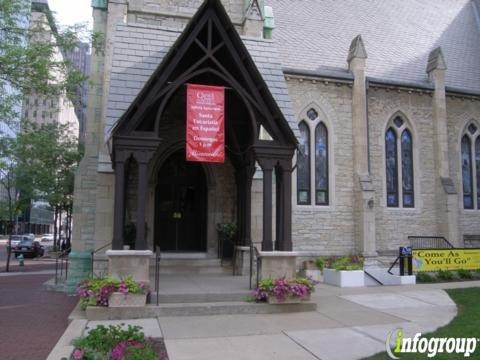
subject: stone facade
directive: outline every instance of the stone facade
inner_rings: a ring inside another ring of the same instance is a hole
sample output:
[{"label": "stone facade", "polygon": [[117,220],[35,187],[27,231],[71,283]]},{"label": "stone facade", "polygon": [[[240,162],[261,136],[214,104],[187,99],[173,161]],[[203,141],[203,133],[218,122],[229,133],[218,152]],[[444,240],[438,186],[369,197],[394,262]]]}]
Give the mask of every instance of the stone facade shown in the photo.
[{"label": "stone facade", "polygon": [[[418,83],[368,78],[369,61],[368,50],[360,36],[355,37],[350,48],[344,47],[344,67],[315,72],[311,69],[283,69],[273,30],[273,41],[260,39],[258,12],[246,12],[246,2],[242,0],[221,0],[238,32],[250,36],[243,39],[255,62],[295,134],[299,137],[296,122],[307,119],[307,111],[313,107],[328,130],[329,205],[297,205],[296,172],[292,172],[292,231],[293,249],[303,256],[362,253],[369,256],[398,250],[398,246],[407,245],[409,235],[440,235],[448,238],[458,246],[463,246],[463,238],[480,235],[480,210],[464,210],[462,200],[462,180],[460,158],[460,139],[467,123],[473,119],[480,127],[480,93],[448,88],[444,78],[451,79],[440,49],[435,49],[424,63],[424,78]],[[132,101],[202,2],[198,0],[171,1],[165,0],[109,0],[107,9],[94,9],[95,29],[106,33],[105,52],[93,55],[92,79],[95,85],[90,92],[87,128],[86,155],[81,164],[76,178],[75,227],[73,246],[77,251],[89,251],[110,243],[113,237],[114,177],[105,136]],[[414,208],[386,207],[385,132],[396,116],[401,116],[413,139]],[[228,161],[222,165],[205,165],[208,193],[207,254],[215,256],[217,243],[215,227],[217,223],[234,221],[236,217],[236,192],[234,167]],[[155,174],[166,155],[178,147],[184,137],[185,127],[175,110],[169,117],[168,110],[161,130],[165,140],[152,160],[149,183],[150,187],[147,209],[147,227],[154,229]],[[261,171],[257,171],[252,186],[252,240],[258,244],[262,238],[262,190]],[[136,207],[136,181],[133,175],[127,190],[127,217],[133,221]],[[147,231],[148,245],[153,248],[153,231]],[[445,186],[450,178],[454,186]]]}]

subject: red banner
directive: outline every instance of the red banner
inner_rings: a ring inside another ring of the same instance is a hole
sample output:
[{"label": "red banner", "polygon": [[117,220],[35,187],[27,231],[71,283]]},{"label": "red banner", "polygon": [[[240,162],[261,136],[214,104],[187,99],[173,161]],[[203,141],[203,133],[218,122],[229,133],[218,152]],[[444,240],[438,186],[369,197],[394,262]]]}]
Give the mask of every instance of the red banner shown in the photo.
[{"label": "red banner", "polygon": [[224,102],[224,88],[220,87],[201,85],[187,84],[187,96],[186,157],[186,161],[210,162],[223,163],[225,159]]}]

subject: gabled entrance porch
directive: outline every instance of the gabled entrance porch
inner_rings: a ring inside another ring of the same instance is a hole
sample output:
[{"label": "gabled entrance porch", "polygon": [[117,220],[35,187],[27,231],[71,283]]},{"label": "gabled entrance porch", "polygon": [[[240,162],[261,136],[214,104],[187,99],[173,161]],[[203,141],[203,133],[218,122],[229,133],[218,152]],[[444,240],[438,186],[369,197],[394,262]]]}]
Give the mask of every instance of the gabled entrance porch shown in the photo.
[{"label": "gabled entrance porch", "polygon": [[[257,166],[263,171],[262,228],[261,247],[264,251],[287,251],[292,249],[291,230],[291,184],[292,158],[297,141],[293,132],[219,0],[206,0],[134,101],[112,130],[111,156],[115,174],[114,223],[112,250],[121,251],[127,245],[136,251],[160,249],[161,254],[197,252],[204,253],[207,258],[218,257],[217,223],[235,223],[238,229],[234,245],[248,246],[252,241],[251,231],[252,207],[252,178]],[[223,87],[225,95],[225,163],[192,163],[185,160],[186,106],[186,84],[198,84]],[[261,128],[270,135],[267,141],[259,136]]]}]

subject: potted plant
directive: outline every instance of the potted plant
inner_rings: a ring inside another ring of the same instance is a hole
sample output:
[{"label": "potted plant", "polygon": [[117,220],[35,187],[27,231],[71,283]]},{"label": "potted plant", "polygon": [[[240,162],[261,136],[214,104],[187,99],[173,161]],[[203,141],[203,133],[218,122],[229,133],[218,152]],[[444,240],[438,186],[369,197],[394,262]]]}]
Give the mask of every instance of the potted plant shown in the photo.
[{"label": "potted plant", "polygon": [[261,280],[253,295],[256,302],[267,302],[271,304],[280,304],[297,303],[310,300],[311,293],[315,290],[314,285],[317,283],[310,279],[298,277],[298,278],[288,280],[284,278],[273,279],[269,278]]},{"label": "potted plant", "polygon": [[232,258],[235,244],[235,240],[237,233],[237,225],[234,223],[220,223],[216,226],[219,238],[218,254],[221,259],[227,258],[228,259]]},{"label": "potted plant", "polygon": [[363,266],[364,261],[363,257],[353,255],[353,256],[330,257],[324,260],[323,278],[325,283],[341,287],[361,287],[365,286]]},{"label": "potted plant", "polygon": [[84,310],[88,306],[108,306],[112,307],[131,306],[145,306],[148,289],[146,285],[142,282],[136,282],[130,275],[120,280],[115,279],[111,277],[104,277],[82,280],[77,287],[77,294],[80,298],[80,305]]}]

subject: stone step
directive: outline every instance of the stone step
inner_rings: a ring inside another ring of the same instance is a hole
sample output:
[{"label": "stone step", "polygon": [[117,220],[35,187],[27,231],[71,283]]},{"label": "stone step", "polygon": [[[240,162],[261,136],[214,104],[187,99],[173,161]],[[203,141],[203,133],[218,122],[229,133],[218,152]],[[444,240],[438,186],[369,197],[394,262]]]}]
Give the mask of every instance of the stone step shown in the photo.
[{"label": "stone step", "polygon": [[[179,266],[193,267],[214,266],[219,267],[222,263],[220,259],[215,258],[211,259],[171,259],[167,258],[165,259],[161,258],[159,263],[160,267]],[[153,261],[150,266],[155,266],[155,262]]]},{"label": "stone step", "polygon": [[275,304],[238,302],[212,302],[208,303],[192,303],[172,304],[148,305],[144,307],[119,307],[115,308],[109,307],[87,307],[86,314],[88,320],[112,320],[131,319],[172,316],[197,316],[220,315],[247,314],[262,314],[285,313],[316,311],[317,305],[313,302],[303,302],[295,304]]},{"label": "stone step", "polygon": [[[225,274],[232,274],[232,268],[225,266],[164,266],[160,266],[160,274],[218,274],[216,275]],[[150,267],[150,277],[154,279],[155,273],[155,267]]]},{"label": "stone step", "polygon": [[[228,293],[200,293],[170,294],[160,293],[158,297],[159,303],[164,304],[171,303],[169,304],[198,303],[208,303],[231,302],[236,302],[243,301],[253,293],[250,291],[242,291],[244,292]],[[150,303],[155,305],[156,301],[156,292],[152,292],[150,296]]]}]

